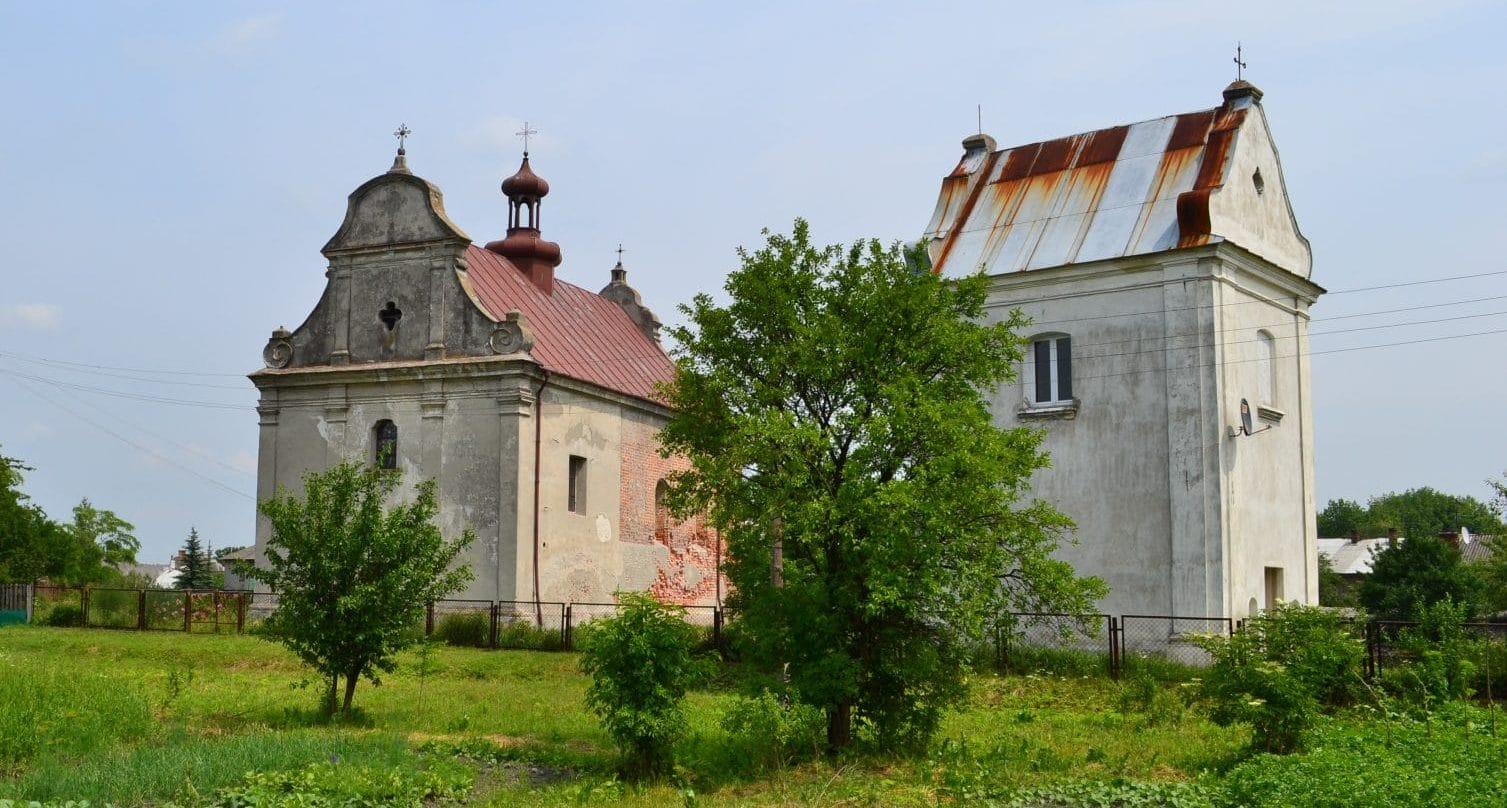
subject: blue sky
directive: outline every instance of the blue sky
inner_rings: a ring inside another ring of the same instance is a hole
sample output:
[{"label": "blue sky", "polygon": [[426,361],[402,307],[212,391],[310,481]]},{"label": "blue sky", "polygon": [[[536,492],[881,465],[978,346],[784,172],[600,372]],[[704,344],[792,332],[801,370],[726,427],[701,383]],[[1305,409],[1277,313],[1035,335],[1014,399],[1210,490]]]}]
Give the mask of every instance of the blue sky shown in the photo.
[{"label": "blue sky", "polygon": [[[1167,2],[965,3],[536,3],[214,3],[16,4],[0,5],[0,280],[0,450],[34,465],[25,489],[57,519],[84,496],[136,523],[145,561],[165,559],[193,526],[216,547],[252,541],[256,421],[251,371],[272,328],[302,322],[324,285],[320,247],[340,224],[348,192],[390,164],[396,125],[408,123],[410,166],[444,190],[450,216],[479,243],[502,235],[505,209],[497,184],[517,166],[520,122],[536,126],[535,168],[552,183],[542,222],[565,252],[560,276],[590,288],[605,283],[621,241],[631,281],[666,321],[693,292],[719,290],[739,246],[804,215],[822,240],[917,238],[982,103],[984,126],[1003,146],[1212,106],[1232,77],[1235,42],[1244,42],[1249,78],[1261,87],[1298,220],[1314,249],[1314,280],[1334,291],[1315,307],[1313,378],[1319,503],[1426,485],[1485,498],[1484,479],[1507,470],[1505,333],[1429,342],[1416,340],[1507,329],[1507,290],[1507,274],[1353,293],[1345,290],[1507,270],[1496,241],[1507,215],[1505,9],[1490,2]],[[1323,329],[1382,327],[1318,337]]]}]

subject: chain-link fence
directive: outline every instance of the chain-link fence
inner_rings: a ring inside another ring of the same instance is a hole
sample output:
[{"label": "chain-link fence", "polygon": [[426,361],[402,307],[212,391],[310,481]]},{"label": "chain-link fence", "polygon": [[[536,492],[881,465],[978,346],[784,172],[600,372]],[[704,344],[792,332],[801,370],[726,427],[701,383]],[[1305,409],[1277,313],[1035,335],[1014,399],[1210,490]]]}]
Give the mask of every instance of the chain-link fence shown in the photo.
[{"label": "chain-link fence", "polygon": [[1230,618],[1163,615],[1126,615],[1118,618],[1118,647],[1119,667],[1121,671],[1134,667],[1137,663],[1164,661],[1192,667],[1204,667],[1211,661],[1209,654],[1195,643],[1195,638],[1204,635],[1232,636],[1235,622]]},{"label": "chain-link fence", "polygon": [[1112,617],[1103,614],[1077,615],[1050,613],[1006,613],[994,625],[994,650],[996,663],[1001,671],[1028,672],[1046,670],[1084,674],[1109,672],[1115,674]]}]

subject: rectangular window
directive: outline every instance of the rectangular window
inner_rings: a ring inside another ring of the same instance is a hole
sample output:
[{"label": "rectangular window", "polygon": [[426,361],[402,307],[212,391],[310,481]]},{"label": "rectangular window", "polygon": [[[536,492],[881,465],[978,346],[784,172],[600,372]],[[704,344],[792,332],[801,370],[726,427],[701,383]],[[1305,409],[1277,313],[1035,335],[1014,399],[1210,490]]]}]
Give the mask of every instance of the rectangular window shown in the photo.
[{"label": "rectangular window", "polygon": [[575,513],[585,514],[586,510],[586,470],[587,460],[582,457],[571,455],[569,459],[568,482],[568,510]]},{"label": "rectangular window", "polygon": [[1071,350],[1071,337],[1064,336],[1037,340],[1032,343],[1031,381],[1032,403],[1039,404],[1066,403],[1071,401],[1073,396]]}]

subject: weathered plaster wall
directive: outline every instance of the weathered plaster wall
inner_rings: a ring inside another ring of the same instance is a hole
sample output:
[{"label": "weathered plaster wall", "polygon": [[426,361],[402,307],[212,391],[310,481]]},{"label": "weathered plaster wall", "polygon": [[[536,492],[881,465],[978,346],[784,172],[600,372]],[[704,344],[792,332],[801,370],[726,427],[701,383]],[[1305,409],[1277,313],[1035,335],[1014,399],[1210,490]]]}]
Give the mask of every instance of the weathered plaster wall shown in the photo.
[{"label": "weathered plaster wall", "polygon": [[[1315,287],[1236,248],[1223,244],[1156,255],[995,276],[989,298],[989,318],[998,320],[1018,306],[1034,322],[1021,333],[1025,338],[1065,334],[1072,337],[1074,411],[1041,413],[1027,406],[1026,373],[994,394],[991,405],[999,425],[1041,428],[1053,465],[1033,477],[1031,491],[1077,521],[1077,543],[1064,546],[1058,554],[1082,573],[1103,576],[1112,590],[1099,607],[1109,613],[1246,616],[1252,595],[1264,606],[1264,569],[1283,568],[1286,599],[1315,601],[1311,438],[1305,358],[1293,355],[1295,342],[1306,348],[1306,315],[1265,299],[1317,294]],[[1277,397],[1285,412],[1279,427],[1252,437],[1229,438],[1228,427],[1237,423],[1240,397],[1255,399],[1255,331],[1267,325],[1278,338]]]}]

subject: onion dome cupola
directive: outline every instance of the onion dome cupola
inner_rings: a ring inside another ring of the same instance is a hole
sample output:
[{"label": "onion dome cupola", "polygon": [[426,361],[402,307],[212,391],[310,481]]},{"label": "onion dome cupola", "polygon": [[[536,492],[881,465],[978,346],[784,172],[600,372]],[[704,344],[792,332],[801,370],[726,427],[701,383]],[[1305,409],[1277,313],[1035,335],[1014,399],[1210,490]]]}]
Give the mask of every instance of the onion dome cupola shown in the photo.
[{"label": "onion dome cupola", "polygon": [[562,262],[562,253],[558,244],[543,239],[540,234],[540,202],[549,192],[549,184],[531,170],[528,153],[524,152],[523,162],[517,172],[502,182],[501,189],[509,202],[508,230],[505,238],[487,244],[486,249],[505,257],[539,288],[546,293],[552,292],[554,268]]}]

